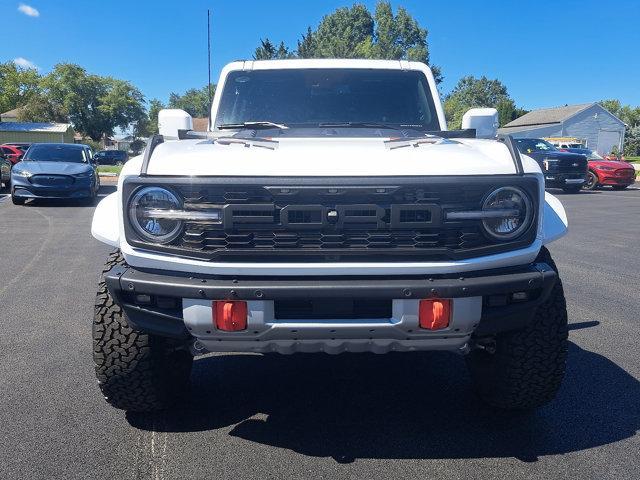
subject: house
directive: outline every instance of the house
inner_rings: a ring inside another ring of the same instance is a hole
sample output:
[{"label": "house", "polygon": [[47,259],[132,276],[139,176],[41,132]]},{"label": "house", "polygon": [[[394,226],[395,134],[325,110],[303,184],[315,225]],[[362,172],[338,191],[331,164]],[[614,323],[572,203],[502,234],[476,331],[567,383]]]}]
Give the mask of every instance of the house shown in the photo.
[{"label": "house", "polygon": [[601,154],[609,154],[615,146],[621,151],[623,146],[626,126],[621,120],[597,103],[588,103],[561,107],[536,110],[530,112],[512,121],[498,131],[502,134],[509,134],[516,138],[572,137],[585,141],[586,147],[596,151]]},{"label": "house", "polygon": [[18,122],[19,118],[18,119],[19,115],[21,108],[22,107],[19,107],[0,114],[0,122]]},{"label": "house", "polygon": [[38,123],[11,121],[2,121],[0,124],[0,144],[11,142],[40,143],[73,143],[75,133],[70,123]]},{"label": "house", "polygon": [[209,118],[207,117],[194,117],[192,120],[193,131],[204,132],[208,131],[209,127]]},{"label": "house", "polygon": [[136,137],[132,135],[127,135],[125,136],[116,136],[112,138],[110,146],[105,147],[108,150],[119,150],[131,153],[137,154],[139,152],[136,150],[132,150],[132,145],[135,141],[139,143],[138,147],[143,148],[145,147],[148,140],[148,138],[140,137]]}]

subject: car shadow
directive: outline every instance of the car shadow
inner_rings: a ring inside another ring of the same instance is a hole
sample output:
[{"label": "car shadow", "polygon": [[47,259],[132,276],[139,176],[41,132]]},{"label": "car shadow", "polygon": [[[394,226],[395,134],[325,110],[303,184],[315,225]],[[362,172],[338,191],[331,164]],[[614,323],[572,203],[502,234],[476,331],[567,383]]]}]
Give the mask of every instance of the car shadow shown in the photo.
[{"label": "car shadow", "polygon": [[223,355],[206,357],[194,363],[191,390],[182,404],[169,411],[151,415],[127,414],[129,424],[140,429],[171,432],[201,431],[232,426],[230,435],[261,444],[289,449],[304,455],[333,458],[338,462],[351,462],[358,458],[405,459],[512,457],[528,462],[544,455],[561,454],[608,444],[634,436],[639,427],[640,382],[607,358],[570,343],[567,376],[556,401],[532,413],[505,413],[486,406],[475,396],[462,358],[450,353],[432,352],[380,356],[365,354],[279,356],[275,355]]},{"label": "car shadow", "polygon": [[117,186],[113,185],[107,185],[100,187],[97,197],[91,201],[83,199],[69,199],[65,198],[55,199],[30,199],[23,205],[27,206],[48,207],[94,207],[98,202],[111,193],[116,192]]},{"label": "car shadow", "polygon": [[597,195],[603,193],[599,190],[587,190],[583,189],[579,191],[575,192],[566,192],[561,189],[548,188],[547,191],[555,196],[564,196],[587,195]]}]

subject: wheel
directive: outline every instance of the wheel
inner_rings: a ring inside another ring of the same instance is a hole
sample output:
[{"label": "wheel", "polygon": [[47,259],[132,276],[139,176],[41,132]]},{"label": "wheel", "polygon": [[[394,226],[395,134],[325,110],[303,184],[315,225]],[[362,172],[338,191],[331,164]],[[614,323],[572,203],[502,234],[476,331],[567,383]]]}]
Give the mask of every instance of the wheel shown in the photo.
[{"label": "wheel", "polygon": [[580,192],[581,188],[582,190],[582,185],[577,185],[579,186],[567,186],[562,188],[565,193],[574,194]]},{"label": "wheel", "polygon": [[115,166],[122,166],[125,164],[121,161],[116,161],[115,164]]},{"label": "wheel", "polygon": [[[107,402],[117,408],[135,412],[146,412],[164,409],[171,406],[188,385],[193,358],[186,346],[175,342],[170,339],[147,334],[130,327],[124,312],[108,291],[103,277],[97,291],[93,327],[93,359],[100,388]],[[109,256],[104,268],[103,275],[118,265],[124,265],[124,260],[118,250]]]},{"label": "wheel", "polygon": [[24,205],[26,201],[26,199],[24,198],[17,197],[13,195],[11,197],[13,205]]},{"label": "wheel", "polygon": [[593,172],[592,171],[588,171],[586,179],[586,182],[584,183],[582,188],[586,190],[593,190],[597,188],[598,186],[598,179],[597,175]]},{"label": "wheel", "polygon": [[616,191],[624,190],[629,186],[627,185],[616,185],[612,186],[613,190],[618,190]]},{"label": "wheel", "polygon": [[[559,277],[547,300],[537,308],[533,321],[524,329],[500,334],[495,337],[495,349],[474,349],[467,357],[467,365],[476,388],[481,398],[491,406],[511,410],[528,410],[542,406],[554,398],[560,386],[565,373],[568,335],[566,306],[562,284]],[[548,263],[557,273],[557,269],[548,251],[543,247],[536,261]]]}]

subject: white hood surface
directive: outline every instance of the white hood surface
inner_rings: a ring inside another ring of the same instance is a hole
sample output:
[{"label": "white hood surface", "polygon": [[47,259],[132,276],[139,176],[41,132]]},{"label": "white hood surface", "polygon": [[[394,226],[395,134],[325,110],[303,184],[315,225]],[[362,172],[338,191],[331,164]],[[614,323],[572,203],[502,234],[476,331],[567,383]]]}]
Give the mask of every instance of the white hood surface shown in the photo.
[{"label": "white hood surface", "polygon": [[[238,144],[225,145],[206,140],[167,141],[155,149],[148,167],[148,174],[167,176],[259,176],[289,177],[320,176],[374,176],[491,175],[516,173],[514,162],[506,146],[496,141],[471,139],[439,140],[434,143],[425,143],[392,149],[387,146],[384,138],[280,138],[274,149]],[[525,171],[537,171],[524,158]]]}]

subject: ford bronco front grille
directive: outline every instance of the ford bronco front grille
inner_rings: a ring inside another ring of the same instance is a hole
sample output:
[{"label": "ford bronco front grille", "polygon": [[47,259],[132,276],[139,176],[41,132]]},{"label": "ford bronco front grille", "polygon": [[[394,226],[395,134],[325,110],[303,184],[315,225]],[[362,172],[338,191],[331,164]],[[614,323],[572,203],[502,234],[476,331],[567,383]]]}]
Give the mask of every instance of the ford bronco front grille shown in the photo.
[{"label": "ford bronco front grille", "polygon": [[[518,185],[529,193],[537,210],[538,198],[536,178],[517,176],[497,176],[493,177],[466,177],[462,179],[400,177],[396,178],[318,179],[199,179],[186,183],[184,179],[173,179],[154,182],[172,189],[183,199],[185,210],[199,210],[222,209],[222,222],[186,221],[181,236],[170,245],[151,245],[136,239],[133,232],[127,231],[127,239],[135,246],[211,261],[273,262],[284,261],[306,262],[347,261],[430,261],[467,258],[519,248],[532,242],[535,236],[535,224],[517,241],[498,243],[485,234],[480,220],[446,220],[446,211],[479,210],[487,194],[503,185]],[[139,186],[133,182],[125,187],[125,198]],[[151,183],[150,177],[142,179],[144,184]]]}]

